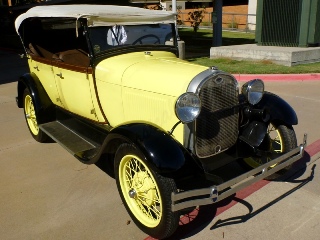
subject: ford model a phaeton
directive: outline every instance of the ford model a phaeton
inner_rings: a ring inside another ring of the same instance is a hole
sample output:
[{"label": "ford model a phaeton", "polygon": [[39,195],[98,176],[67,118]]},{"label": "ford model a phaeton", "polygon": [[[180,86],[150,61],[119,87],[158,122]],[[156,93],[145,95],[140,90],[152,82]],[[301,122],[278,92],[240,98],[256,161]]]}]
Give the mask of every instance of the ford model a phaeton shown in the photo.
[{"label": "ford model a phaeton", "polygon": [[[218,202],[254,182],[287,168],[302,156],[306,140],[298,147],[292,126],[298,123],[296,114],[289,104],[276,95],[265,91],[263,81],[256,79],[245,83],[241,89],[233,76],[214,67],[208,68],[179,59],[175,28],[175,15],[171,12],[150,10],[128,7],[87,5],[36,6],[16,19],[15,26],[25,49],[30,71],[22,76],[18,83],[17,105],[24,109],[26,123],[34,139],[41,142],[51,139],[62,145],[79,160],[87,164],[103,161],[112,164],[118,189],[125,206],[135,223],[144,231],[154,237],[161,238],[170,236],[178,226],[180,211],[191,207]],[[236,160],[251,168],[249,172],[226,181],[217,170]],[[190,179],[204,179],[202,186],[194,186],[188,183]]]}]

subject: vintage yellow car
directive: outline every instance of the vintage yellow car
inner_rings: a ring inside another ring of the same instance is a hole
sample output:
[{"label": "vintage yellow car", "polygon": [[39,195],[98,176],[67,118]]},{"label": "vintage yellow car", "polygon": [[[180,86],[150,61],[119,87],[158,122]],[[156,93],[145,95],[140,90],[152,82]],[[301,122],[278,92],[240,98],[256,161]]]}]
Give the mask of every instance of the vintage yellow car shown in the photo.
[{"label": "vintage yellow car", "polygon": [[[165,238],[173,234],[178,225],[181,211],[193,207],[217,202],[233,194],[240,189],[289,167],[303,155],[306,139],[298,146],[293,126],[298,123],[296,112],[280,97],[265,91],[263,80],[255,79],[244,84],[241,89],[233,76],[214,67],[205,67],[179,59],[175,21],[177,16],[172,12],[150,10],[132,7],[97,5],[54,5],[33,7],[15,20],[16,30],[22,41],[30,71],[19,78],[16,99],[18,107],[23,108],[27,125],[33,138],[40,142],[52,140],[60,144],[84,164],[92,164],[101,161],[112,165],[119,193],[126,208],[135,223],[145,232],[156,238]],[[235,161],[239,161],[252,168],[249,172],[227,180],[218,170]]]}]

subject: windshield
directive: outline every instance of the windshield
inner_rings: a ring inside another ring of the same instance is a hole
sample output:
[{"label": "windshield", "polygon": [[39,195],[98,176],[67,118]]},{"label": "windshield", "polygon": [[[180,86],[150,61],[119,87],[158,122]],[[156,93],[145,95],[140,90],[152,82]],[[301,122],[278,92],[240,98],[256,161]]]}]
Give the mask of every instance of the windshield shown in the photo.
[{"label": "windshield", "polygon": [[173,29],[171,24],[149,24],[145,25],[117,25],[113,26],[91,27],[89,29],[89,36],[93,51],[96,54],[103,51],[117,47],[127,45],[164,45],[173,37],[172,30]]}]

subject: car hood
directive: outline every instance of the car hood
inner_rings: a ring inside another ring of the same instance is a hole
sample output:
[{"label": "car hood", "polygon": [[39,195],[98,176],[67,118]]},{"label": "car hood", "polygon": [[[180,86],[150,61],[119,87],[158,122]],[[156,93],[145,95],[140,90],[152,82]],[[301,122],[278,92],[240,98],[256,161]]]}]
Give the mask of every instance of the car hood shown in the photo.
[{"label": "car hood", "polygon": [[156,52],[137,52],[120,55],[103,60],[96,66],[96,77],[98,81],[102,81],[130,88],[172,96],[178,96],[186,91],[191,80],[201,72],[207,69],[207,67],[202,66],[190,63],[186,61],[179,59],[172,53],[154,51]]}]

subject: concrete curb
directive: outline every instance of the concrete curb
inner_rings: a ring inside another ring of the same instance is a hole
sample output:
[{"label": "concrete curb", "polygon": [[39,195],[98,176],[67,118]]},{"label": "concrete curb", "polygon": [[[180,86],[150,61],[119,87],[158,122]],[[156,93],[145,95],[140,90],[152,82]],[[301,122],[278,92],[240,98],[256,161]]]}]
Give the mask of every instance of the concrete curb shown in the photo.
[{"label": "concrete curb", "polygon": [[239,81],[248,81],[254,79],[260,79],[264,81],[319,81],[320,79],[320,73],[311,73],[309,74],[233,74],[234,77]]}]

